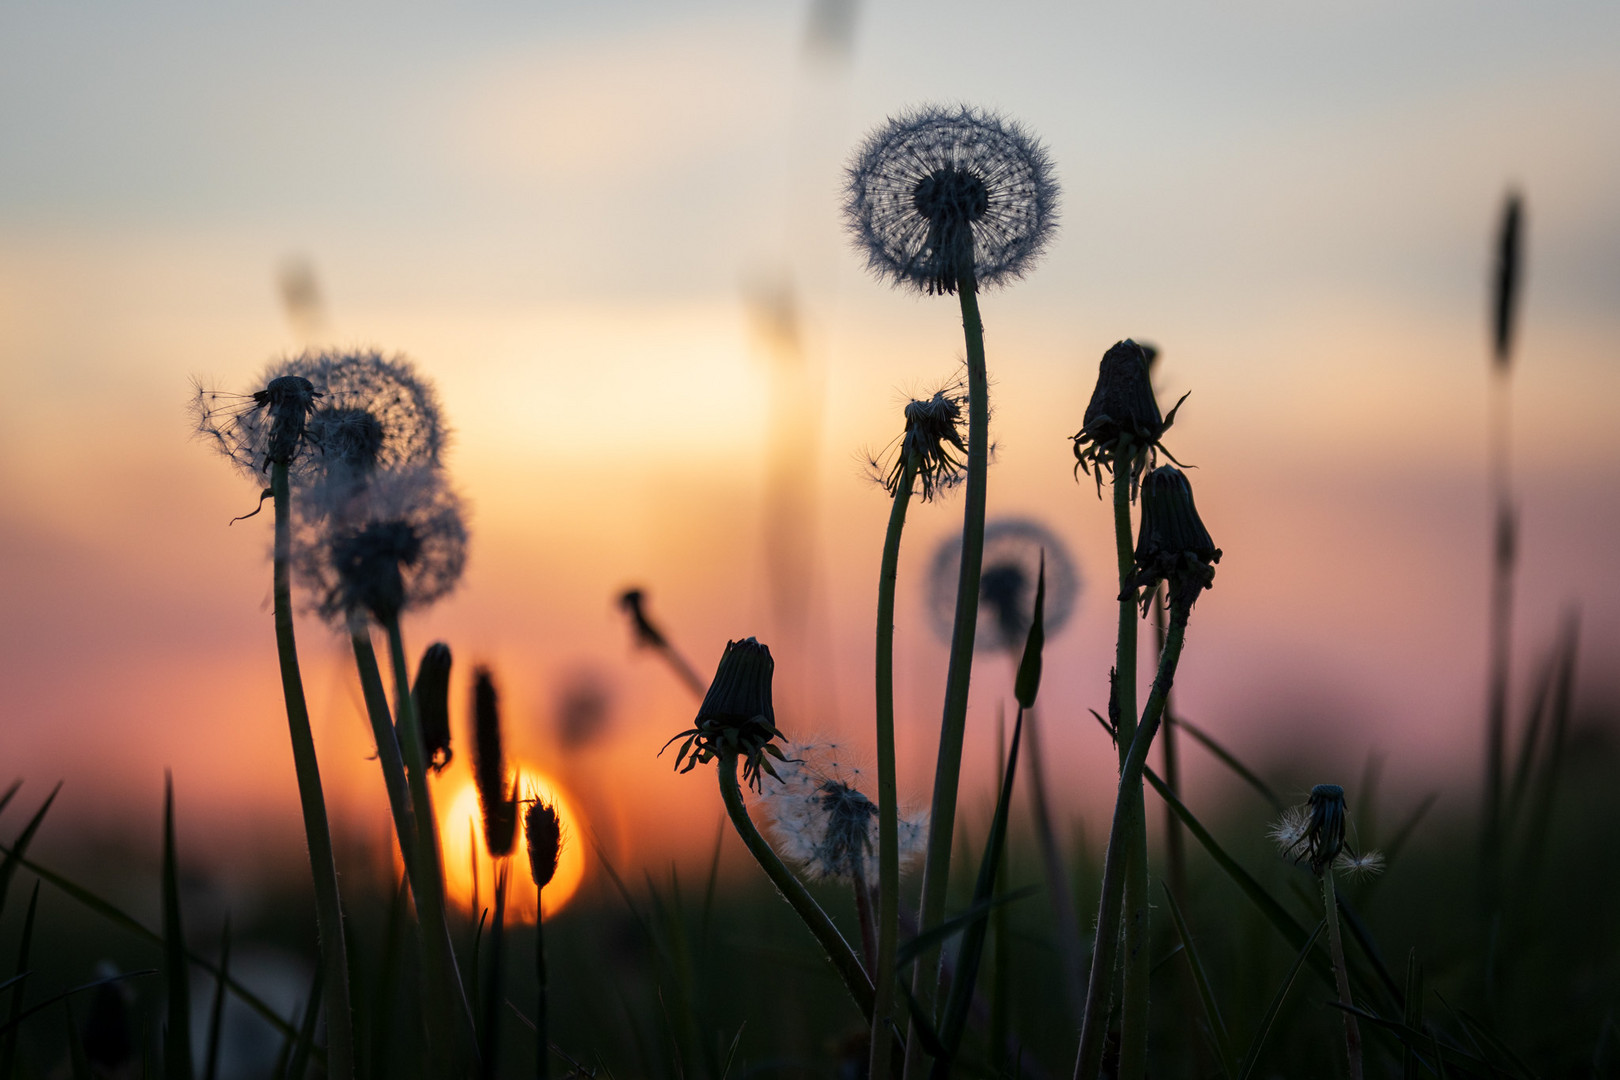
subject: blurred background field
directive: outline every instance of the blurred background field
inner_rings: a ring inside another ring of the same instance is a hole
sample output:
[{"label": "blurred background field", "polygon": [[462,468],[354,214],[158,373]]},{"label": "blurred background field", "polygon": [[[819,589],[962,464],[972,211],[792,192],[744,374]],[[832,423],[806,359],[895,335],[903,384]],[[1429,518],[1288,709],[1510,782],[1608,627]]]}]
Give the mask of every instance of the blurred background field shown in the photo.
[{"label": "blurred background field", "polygon": [[[372,344],[409,353],[437,382],[457,437],[448,464],[473,509],[471,569],[458,594],[406,628],[416,648],[443,638],[464,658],[451,700],[459,739],[472,661],[500,673],[512,746],[578,808],[582,887],[555,923],[557,985],[612,958],[627,1003],[564,998],[559,1022],[625,1077],[668,1067],[674,974],[626,910],[593,845],[620,871],[650,924],[678,866],[703,1038],[738,1043],[748,1062],[795,1061],[824,1076],[841,1016],[821,964],[727,835],[708,939],[697,925],[720,813],[712,787],[654,755],[693,713],[688,692],[632,639],[613,598],[635,584],[705,678],[727,639],[757,633],[778,655],[778,717],[789,735],[870,739],[871,601],[888,502],[863,475],[862,454],[893,437],[903,396],[950,374],[960,359],[953,312],[866,279],[839,230],[840,169],[861,131],[918,100],[972,101],[1014,114],[1048,143],[1064,190],[1062,232],[1029,281],[985,300],[995,412],[990,514],[1037,519],[1069,545],[1084,583],[1073,619],[1047,646],[1043,763],[1063,819],[1100,860],[1115,756],[1086,710],[1105,707],[1112,637],[1108,510],[1071,477],[1070,449],[1102,349],[1127,334],[1158,343],[1161,394],[1193,393],[1167,442],[1197,470],[1200,509],[1227,556],[1193,623],[1177,707],[1257,767],[1289,801],[1332,778],[1387,831],[1433,792],[1439,799],[1366,906],[1399,976],[1409,947],[1554,1075],[1590,1055],[1620,994],[1613,895],[1615,654],[1620,642],[1620,437],[1609,413],[1620,385],[1620,142],[1615,141],[1620,14],[1606,4],[1138,5],[1126,10],[821,1],[817,4],[271,8],[13,6],[0,13],[0,676],[6,737],[0,781],[28,780],[0,830],[7,843],[52,783],[66,783],[32,850],[156,923],[162,774],[173,768],[196,948],[213,939],[226,909],[295,1003],[312,972],[296,795],[270,647],[266,530],[228,522],[253,496],[187,437],[186,378],[244,386],[269,358],[313,344]],[[1528,195],[1528,275],[1515,362],[1514,464],[1522,527],[1512,715],[1520,722],[1566,611],[1581,615],[1567,764],[1538,890],[1491,976],[1447,945],[1475,939],[1466,866],[1480,777],[1488,558],[1486,273],[1492,219],[1510,183]],[[388,820],[346,644],[311,620],[299,629],[323,772],[362,951],[386,920]],[[902,796],[925,803],[947,651],[928,619],[929,562],[959,525],[959,502],[915,509],[900,572],[897,686]],[[1234,1029],[1253,1023],[1288,960],[1195,854],[1189,917],[1213,942],[1213,977],[1233,987]],[[1288,878],[1262,837],[1267,809],[1209,755],[1184,749],[1187,802],[1255,873]],[[982,838],[1009,672],[982,656],[970,714],[964,825]],[[65,985],[93,978],[96,962],[155,963],[45,889],[40,915]],[[1045,906],[1015,904],[1029,965],[1022,1023],[1052,1040],[1030,1052],[1061,1072],[1065,1039],[1040,962]],[[1336,1020],[1308,989],[1277,1059],[1305,1062]],[[1015,884],[1038,874],[1027,837],[1014,847]],[[1382,779],[1368,806],[1355,784],[1375,759]],[[1259,984],[1242,984],[1242,956],[1266,955]],[[5,913],[18,919],[29,881],[19,874]]]}]

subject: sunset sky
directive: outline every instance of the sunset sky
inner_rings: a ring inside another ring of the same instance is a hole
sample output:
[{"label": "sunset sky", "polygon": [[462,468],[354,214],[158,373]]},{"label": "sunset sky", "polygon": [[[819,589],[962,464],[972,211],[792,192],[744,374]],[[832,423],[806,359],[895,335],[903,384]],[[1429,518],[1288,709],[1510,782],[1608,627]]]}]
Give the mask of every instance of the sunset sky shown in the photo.
[{"label": "sunset sky", "polygon": [[[952,374],[963,352],[957,307],[870,280],[841,230],[841,169],[863,132],[908,105],[964,101],[1004,111],[1046,142],[1063,192],[1060,232],[1028,280],[983,296],[995,414],[990,514],[1037,518],[1069,544],[1085,583],[1075,618],[1049,642],[1042,705],[1049,780],[1069,808],[1094,812],[1110,799],[1111,750],[1085,710],[1105,706],[1113,633],[1110,518],[1069,452],[1104,349],[1123,336],[1157,343],[1162,396],[1192,392],[1169,437],[1225,558],[1194,614],[1177,690],[1183,711],[1259,762],[1339,762],[1348,784],[1376,750],[1407,804],[1434,788],[1465,813],[1479,772],[1486,600],[1486,281],[1494,222],[1510,184],[1528,201],[1528,283],[1515,362],[1514,468],[1523,511],[1516,704],[1567,608],[1581,610],[1583,702],[1612,700],[1620,632],[1620,177],[1620,9],[1609,3],[883,4],[692,3],[278,6],[9,4],[0,14],[0,677],[5,734],[0,783],[20,775],[36,795],[65,779],[55,837],[156,822],[165,765],[198,845],[245,834],[296,851],[296,797],[269,617],[269,515],[227,526],[258,494],[190,433],[188,379],[245,391],[268,360],[309,344],[398,350],[436,381],[456,435],[447,463],[471,510],[471,563],[460,591],[406,626],[413,653],[441,638],[457,653],[456,737],[474,662],[496,669],[517,750],[567,793],[605,848],[646,863],[707,848],[721,810],[710,775],[675,776],[656,750],[691,719],[694,701],[653,655],[635,651],[614,596],[633,584],[706,678],[728,637],[757,635],[776,651],[781,726],[870,743],[874,587],[888,502],[862,464],[899,432],[904,398]],[[903,791],[926,803],[946,657],[926,615],[928,562],[962,521],[957,497],[914,509],[902,557],[897,650]],[[312,618],[298,627],[328,795],[349,836],[381,840],[388,816],[344,641]],[[983,787],[1009,665],[983,653],[974,686],[969,782]],[[607,695],[606,719],[589,745],[566,747],[555,722],[561,698],[586,686]],[[277,276],[299,262],[313,269],[322,311],[290,319]],[[785,617],[772,564],[806,567],[803,619]],[[1213,766],[1194,757],[1195,789],[1215,795]]]}]

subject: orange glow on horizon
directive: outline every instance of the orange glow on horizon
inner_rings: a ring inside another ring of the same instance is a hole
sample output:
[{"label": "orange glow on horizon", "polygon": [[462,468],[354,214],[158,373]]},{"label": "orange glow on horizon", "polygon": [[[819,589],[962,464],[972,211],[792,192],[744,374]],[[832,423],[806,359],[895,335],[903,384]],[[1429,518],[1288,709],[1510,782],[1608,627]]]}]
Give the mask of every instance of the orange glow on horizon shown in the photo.
[{"label": "orange glow on horizon", "polygon": [[[481,908],[493,908],[497,868],[486,849],[475,783],[469,769],[453,767],[434,785],[446,892],[449,902],[476,918]],[[583,825],[570,799],[560,791],[555,782],[524,761],[508,763],[519,778],[523,800],[539,797],[555,806],[561,823],[563,842],[556,875],[545,890],[546,917],[550,918],[575,895],[584,877],[585,860],[580,841]],[[507,923],[534,923],[538,910],[539,895],[529,871],[523,815],[520,811],[517,834],[511,858],[506,913]]]}]

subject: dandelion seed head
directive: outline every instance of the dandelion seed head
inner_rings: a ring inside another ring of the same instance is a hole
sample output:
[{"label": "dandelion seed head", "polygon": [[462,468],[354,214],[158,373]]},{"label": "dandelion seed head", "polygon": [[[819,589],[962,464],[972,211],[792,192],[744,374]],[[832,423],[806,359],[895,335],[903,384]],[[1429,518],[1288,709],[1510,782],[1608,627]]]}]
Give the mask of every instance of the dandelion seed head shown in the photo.
[{"label": "dandelion seed head", "polygon": [[[1079,569],[1065,542],[1046,525],[1029,518],[1008,517],[989,520],[985,527],[976,645],[1020,655],[1031,623],[1042,552],[1045,556],[1046,592],[1043,619],[1046,634],[1051,637],[1061,631],[1077,607],[1082,587]],[[941,543],[930,566],[928,599],[931,623],[942,641],[949,642],[953,628],[962,547],[960,534],[954,534]]]},{"label": "dandelion seed head", "polygon": [[[813,880],[876,881],[879,837],[879,806],[855,786],[865,775],[848,748],[832,740],[787,744],[783,761],[762,785],[760,803],[779,853]],[[900,863],[904,868],[918,861],[926,842],[926,813],[920,815],[903,813],[898,814]]]},{"label": "dandelion seed head", "polygon": [[896,116],[865,139],[847,170],[845,211],[857,246],[865,253],[869,269],[880,277],[933,294],[956,292],[963,270],[970,270],[978,286],[994,286],[1020,277],[1038,257],[1055,229],[1058,193],[1049,157],[1040,143],[1017,124],[990,112],[963,105],[954,107],[928,106]]},{"label": "dandelion seed head", "polygon": [[1343,789],[1340,785],[1322,784],[1313,787],[1306,805],[1291,807],[1271,830],[1270,835],[1278,843],[1283,855],[1296,861],[1308,860],[1313,872],[1319,875],[1330,866],[1341,868],[1338,860],[1347,859],[1346,866],[1356,865],[1358,872],[1375,872],[1382,867],[1383,857],[1374,851],[1358,856],[1346,842],[1347,806]]},{"label": "dandelion seed head", "polygon": [[407,610],[429,606],[456,587],[464,570],[468,537],[460,501],[438,468],[419,467],[377,474],[363,489],[347,492],[339,508],[313,496],[301,515],[296,531],[294,556],[303,580],[313,592],[318,612],[335,626],[342,626],[352,614],[369,614],[383,623]]},{"label": "dandelion seed head", "polygon": [[968,400],[965,384],[957,379],[925,397],[911,399],[904,408],[904,432],[893,463],[881,470],[882,482],[891,495],[898,494],[908,460],[913,461],[923,501],[932,501],[938,494],[951,490],[965,479],[967,449],[964,425]]}]

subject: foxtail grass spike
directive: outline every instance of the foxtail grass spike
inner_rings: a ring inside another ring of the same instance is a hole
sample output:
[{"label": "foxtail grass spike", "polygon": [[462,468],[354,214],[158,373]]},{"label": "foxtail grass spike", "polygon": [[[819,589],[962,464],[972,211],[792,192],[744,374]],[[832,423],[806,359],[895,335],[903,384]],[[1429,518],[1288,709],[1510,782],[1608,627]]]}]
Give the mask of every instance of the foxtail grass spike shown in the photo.
[{"label": "foxtail grass spike", "polygon": [[1493,358],[1496,365],[1505,371],[1510,365],[1522,276],[1523,199],[1517,191],[1510,191],[1505,199],[1497,236],[1492,301]]},{"label": "foxtail grass spike", "polygon": [[630,620],[637,647],[652,649],[663,657],[680,680],[696,695],[700,696],[705,692],[706,686],[696,671],[681,652],[671,643],[666,635],[646,612],[647,596],[643,589],[633,587],[621,593],[618,603]]},{"label": "foxtail grass spike", "polygon": [[474,728],[474,772],[487,849],[492,858],[503,858],[511,853],[516,837],[518,792],[515,785],[508,785],[497,690],[489,669],[481,667],[476,670],[473,700]]},{"label": "foxtail grass spike", "polygon": [[427,647],[419,663],[413,689],[428,765],[438,774],[452,761],[451,737],[448,700],[453,654],[445,642],[437,642]]}]

